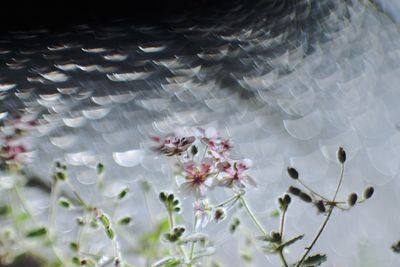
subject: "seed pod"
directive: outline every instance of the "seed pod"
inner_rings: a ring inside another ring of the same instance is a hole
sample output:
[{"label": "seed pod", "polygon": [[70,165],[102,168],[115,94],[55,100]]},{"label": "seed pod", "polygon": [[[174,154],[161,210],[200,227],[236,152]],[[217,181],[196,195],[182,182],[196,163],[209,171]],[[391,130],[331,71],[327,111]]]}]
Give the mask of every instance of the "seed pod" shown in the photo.
[{"label": "seed pod", "polygon": [[372,187],[367,187],[364,191],[363,193],[364,199],[368,199],[371,198],[374,193],[374,188]]},{"label": "seed pod", "polygon": [[337,154],[338,161],[343,164],[344,162],[345,164],[346,158],[346,154],[345,150],[341,147],[339,147]]},{"label": "seed pod", "polygon": [[311,196],[303,192],[301,192],[299,196],[302,200],[309,203],[313,201],[312,200]]},{"label": "seed pod", "polygon": [[287,170],[289,176],[293,179],[298,179],[299,175],[299,174],[296,169],[292,167],[288,167]]},{"label": "seed pod", "polygon": [[299,188],[292,186],[290,186],[288,190],[288,192],[296,196],[299,196],[302,192]]},{"label": "seed pod", "polygon": [[319,212],[324,213],[326,212],[326,208],[322,200],[320,200],[316,202],[315,205],[317,208]]},{"label": "seed pod", "polygon": [[351,193],[348,198],[348,205],[350,206],[354,206],[356,204],[358,197],[356,193]]}]

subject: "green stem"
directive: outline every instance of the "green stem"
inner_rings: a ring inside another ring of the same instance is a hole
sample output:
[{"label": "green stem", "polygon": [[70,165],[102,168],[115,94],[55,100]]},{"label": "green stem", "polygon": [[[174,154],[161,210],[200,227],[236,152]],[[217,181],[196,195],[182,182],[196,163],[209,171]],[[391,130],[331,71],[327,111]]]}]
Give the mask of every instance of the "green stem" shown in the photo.
[{"label": "green stem", "polygon": [[289,267],[289,266],[285,258],[283,253],[283,249],[280,249],[278,252],[278,254],[282,262],[285,267]]},{"label": "green stem", "polygon": [[[280,234],[282,241],[283,239],[284,232],[285,220],[286,215],[287,209],[286,207],[283,211],[281,218],[280,229]],[[285,267],[289,267],[288,263],[287,262],[283,253],[283,247],[279,249],[278,253],[280,258],[282,262]]]},{"label": "green stem", "polygon": [[268,235],[267,231],[266,231],[258,220],[253,212],[248,205],[246,200],[243,195],[239,195],[239,200],[241,203],[245,208],[247,212],[250,216],[256,226],[263,235]]},{"label": "green stem", "polygon": [[[174,219],[173,212],[168,210],[169,222],[170,226],[170,230],[172,233],[174,226]],[[186,259],[185,251],[183,249],[181,245],[179,245],[177,246],[179,251],[182,256]]]},{"label": "green stem", "polygon": [[49,212],[48,219],[49,217],[49,236],[52,236],[52,234],[50,231],[53,230],[55,223],[56,216],[55,215],[55,210],[57,205],[56,200],[57,202],[58,184],[58,180],[54,180],[51,191],[50,195]]},{"label": "green stem", "polygon": [[[316,235],[309,246],[307,247],[305,252],[298,263],[297,263],[296,267],[300,267],[310,252],[317,241],[321,235],[327,224],[330,218],[335,207],[336,206],[330,206],[326,217],[319,229]],[[335,202],[337,196],[341,186],[343,180],[344,168],[344,164],[341,164],[341,170],[339,179],[333,198],[332,202]]]},{"label": "green stem", "polygon": [[89,209],[91,208],[84,200],[77,191],[74,187],[70,182],[71,181],[68,181],[66,182],[69,187],[75,196],[78,200],[85,208]]}]

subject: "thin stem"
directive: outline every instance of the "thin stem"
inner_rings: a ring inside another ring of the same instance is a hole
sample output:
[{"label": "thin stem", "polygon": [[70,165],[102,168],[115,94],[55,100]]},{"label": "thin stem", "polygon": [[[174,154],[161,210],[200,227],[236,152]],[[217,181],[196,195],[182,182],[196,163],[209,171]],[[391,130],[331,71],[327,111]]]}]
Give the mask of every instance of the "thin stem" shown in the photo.
[{"label": "thin stem", "polygon": [[314,190],[308,186],[307,186],[300,178],[296,180],[304,187],[311,192],[311,194],[315,195],[326,201],[329,201],[329,199],[325,197],[318,193]]},{"label": "thin stem", "polygon": [[[286,207],[283,211],[281,218],[280,227],[280,235],[282,240],[283,240],[284,234],[285,219],[286,217],[287,208]],[[289,267],[289,266],[284,256],[283,251],[283,247],[279,249],[278,253],[280,258],[282,262],[285,267]]]},{"label": "thin stem", "polygon": [[284,209],[284,210],[281,217],[280,228],[280,233],[282,240],[283,238],[284,232],[284,228],[285,220],[287,209]]},{"label": "thin stem", "polygon": [[[193,241],[192,240],[191,249],[190,247],[189,262],[188,267],[191,267],[192,266],[192,262],[194,254],[195,243],[197,242]],[[196,227],[198,219],[195,215],[194,220],[193,228],[196,229]]]},{"label": "thin stem", "polygon": [[283,253],[283,249],[279,249],[278,254],[282,262],[285,267],[289,267],[289,266],[285,258]]},{"label": "thin stem", "polygon": [[[326,217],[319,229],[316,235],[310,245],[307,247],[305,252],[296,266],[296,267],[300,267],[306,258],[317,241],[321,235],[327,224],[330,218],[335,207],[336,206],[330,206]],[[344,164],[341,164],[341,170],[339,179],[333,198],[332,202],[335,202],[337,196],[343,180],[344,168]]]},{"label": "thin stem", "polygon": [[75,196],[82,205],[86,208],[90,209],[90,207],[84,200],[77,191],[74,187],[70,182],[71,181],[68,181],[66,182],[69,187]]},{"label": "thin stem", "polygon": [[49,212],[48,218],[49,222],[49,236],[52,236],[52,233],[50,233],[51,229],[52,231],[55,224],[55,217],[56,219],[55,212],[57,198],[58,188],[58,180],[54,180],[51,191],[50,195]]},{"label": "thin stem", "polygon": [[336,188],[334,196],[332,201],[335,202],[336,198],[342,183],[344,174],[344,164],[341,164],[341,171],[339,181],[337,185],[337,188]]},{"label": "thin stem", "polygon": [[[170,227],[170,231],[173,231],[174,227],[174,219],[173,212],[168,210],[169,221]],[[183,249],[181,245],[178,245],[178,249],[181,255],[186,259],[185,251]]]},{"label": "thin stem", "polygon": [[239,195],[238,199],[245,208],[247,212],[250,216],[254,223],[262,234],[264,235],[268,235],[267,231],[266,231],[258,220],[253,212],[248,205],[246,200],[245,199],[243,195]]},{"label": "thin stem", "polygon": [[235,195],[227,200],[215,206],[218,207],[222,207],[226,205],[232,201],[235,201],[239,199],[240,195],[236,194],[238,195]]}]

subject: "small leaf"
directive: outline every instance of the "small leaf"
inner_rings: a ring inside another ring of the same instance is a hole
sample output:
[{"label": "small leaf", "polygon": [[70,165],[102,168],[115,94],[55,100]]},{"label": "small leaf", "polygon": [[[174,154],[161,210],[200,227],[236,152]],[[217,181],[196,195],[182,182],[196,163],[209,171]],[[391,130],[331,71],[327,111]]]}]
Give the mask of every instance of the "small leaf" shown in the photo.
[{"label": "small leaf", "polygon": [[40,228],[38,228],[30,231],[25,235],[29,238],[34,238],[43,236],[47,234],[47,229],[43,227]]},{"label": "small leaf", "polygon": [[297,236],[287,241],[286,241],[279,246],[279,249],[283,249],[285,247],[289,246],[293,244],[297,241],[302,239],[304,236],[305,235],[301,235]]},{"label": "small leaf", "polygon": [[118,224],[123,225],[127,225],[131,222],[132,218],[128,216],[127,217],[121,218],[118,222]]},{"label": "small leaf", "polygon": [[327,259],[326,255],[322,254],[316,254],[311,256],[310,256],[305,259],[301,265],[301,267],[313,267],[318,266],[327,260]]}]

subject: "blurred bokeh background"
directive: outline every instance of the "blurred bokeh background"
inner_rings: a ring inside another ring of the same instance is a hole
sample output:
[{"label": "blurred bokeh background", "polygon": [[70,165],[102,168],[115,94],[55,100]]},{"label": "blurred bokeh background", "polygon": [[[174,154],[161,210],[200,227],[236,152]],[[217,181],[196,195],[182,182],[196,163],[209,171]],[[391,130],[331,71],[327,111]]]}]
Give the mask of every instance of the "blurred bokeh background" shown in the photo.
[{"label": "blurred bokeh background", "polygon": [[[287,165],[295,165],[307,182],[327,195],[332,194],[339,171],[335,155],[337,147],[343,146],[349,154],[341,198],[354,191],[361,192],[367,184],[377,188],[374,199],[348,212],[336,212],[315,250],[328,253],[328,262],[323,266],[400,266],[400,257],[390,250],[391,244],[400,238],[398,204],[399,200],[400,126],[400,60],[399,1],[262,0],[258,1],[147,1],[131,8],[121,3],[89,4],[76,5],[59,2],[50,5],[31,3],[24,6],[22,12],[15,4],[2,19],[2,32],[0,36],[0,118],[4,119],[18,109],[29,117],[37,118],[39,125],[24,141],[32,151],[27,169],[30,176],[45,185],[27,187],[26,192],[37,214],[46,217],[48,206],[48,193],[46,189],[55,160],[68,163],[72,183],[93,203],[99,200],[92,188],[98,179],[95,169],[98,162],[106,164],[107,195],[112,196],[127,186],[132,194],[120,207],[116,217],[132,213],[135,223],[124,233],[134,237],[151,228],[150,219],[155,220],[162,211],[156,195],[159,190],[173,189],[173,174],[168,160],[149,151],[149,136],[167,134],[179,127],[212,126],[233,140],[238,154],[254,161],[251,173],[260,185],[247,194],[252,205],[268,230],[274,228],[279,222],[270,215],[276,207],[276,198],[285,192],[290,183],[285,172]],[[277,257],[248,250],[244,239],[227,234],[216,236],[216,258],[225,266],[279,266]],[[305,241],[310,240],[322,218],[302,203],[294,202],[288,214],[288,234],[305,233]],[[75,214],[66,213],[56,220],[61,244],[71,240]],[[229,225],[229,219],[219,224],[210,225],[206,230],[210,234],[218,233]],[[228,192],[217,190],[212,193],[211,200],[221,201],[229,196]],[[304,248],[297,246],[288,251],[288,258],[294,260]],[[144,262],[127,252],[127,258],[139,266],[145,266]],[[145,196],[142,185],[145,180],[153,189]],[[184,206],[184,215],[190,218],[191,206],[189,202]],[[240,255],[250,253],[254,261],[246,263]],[[104,246],[104,242],[93,242],[94,250]],[[132,244],[121,242],[127,246],[138,244],[133,238]],[[112,210],[111,206],[104,205],[104,210]],[[21,263],[13,266],[34,266]]]}]

